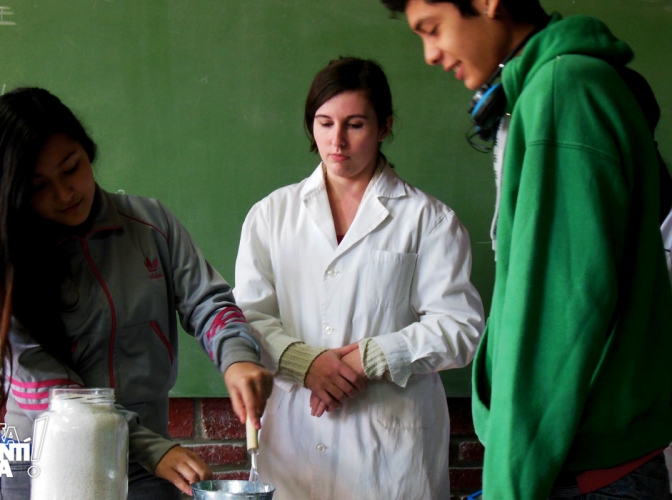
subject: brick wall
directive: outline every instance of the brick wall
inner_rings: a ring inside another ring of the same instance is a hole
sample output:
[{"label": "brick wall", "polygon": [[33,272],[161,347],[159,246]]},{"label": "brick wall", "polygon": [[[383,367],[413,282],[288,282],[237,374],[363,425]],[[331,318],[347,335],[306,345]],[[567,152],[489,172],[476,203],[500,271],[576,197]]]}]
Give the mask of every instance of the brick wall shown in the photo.
[{"label": "brick wall", "polygon": [[[200,399],[174,398],[170,400],[170,414],[169,429],[172,437],[183,445],[192,449],[200,455],[212,468],[216,479],[248,479],[250,464],[246,451],[245,428],[238,420],[233,411],[228,398],[204,398]],[[471,400],[467,398],[447,398],[451,420],[451,442],[449,452],[452,500],[462,500],[481,487],[481,471],[484,450],[475,435],[471,415]]]}]

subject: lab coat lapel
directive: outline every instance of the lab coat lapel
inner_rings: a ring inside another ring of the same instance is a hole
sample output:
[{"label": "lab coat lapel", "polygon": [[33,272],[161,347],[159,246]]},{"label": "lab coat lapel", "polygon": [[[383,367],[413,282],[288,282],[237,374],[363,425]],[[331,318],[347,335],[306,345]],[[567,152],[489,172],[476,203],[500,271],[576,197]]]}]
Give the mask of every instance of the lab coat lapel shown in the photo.
[{"label": "lab coat lapel", "polygon": [[320,231],[327,240],[331,248],[336,249],[337,245],[333,219],[324,181],[321,163],[309,178],[301,191],[301,198],[311,218]]},{"label": "lab coat lapel", "polygon": [[377,228],[389,215],[389,211],[380,201],[374,192],[369,192],[361,202],[354,220],[337,249],[335,258],[344,253],[362,239]]},{"label": "lab coat lapel", "polygon": [[352,224],[337,249],[334,258],[344,253],[362,239],[372,232],[390,216],[389,211],[379,198],[391,198],[405,196],[405,188],[403,183],[389,166],[385,166],[379,177],[364,196]]}]

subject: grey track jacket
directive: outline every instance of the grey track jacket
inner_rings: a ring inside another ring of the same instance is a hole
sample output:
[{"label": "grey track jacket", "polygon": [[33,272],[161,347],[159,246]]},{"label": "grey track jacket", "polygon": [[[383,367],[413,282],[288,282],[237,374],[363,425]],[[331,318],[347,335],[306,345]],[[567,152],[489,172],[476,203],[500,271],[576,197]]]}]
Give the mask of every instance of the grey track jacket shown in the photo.
[{"label": "grey track jacket", "polygon": [[206,260],[185,229],[173,215],[156,200],[126,195],[114,195],[97,188],[94,210],[98,210],[93,226],[86,235],[63,238],[58,245],[70,264],[70,276],[62,288],[63,303],[67,308],[62,315],[71,348],[74,373],[48,354],[14,321],[10,333],[12,356],[12,371],[8,378],[7,424],[15,427],[21,440],[32,436],[32,423],[39,414],[47,409],[49,388],[66,386],[111,387],[115,389],[116,401],[129,423],[130,439],[130,461],[139,463],[152,472],[165,453],[176,444],[168,439],[168,394],[177,377],[178,332],[177,315],[184,330],[195,336],[222,373],[234,362],[249,361],[259,364],[258,345],[251,335],[243,314],[235,304],[230,286]]}]

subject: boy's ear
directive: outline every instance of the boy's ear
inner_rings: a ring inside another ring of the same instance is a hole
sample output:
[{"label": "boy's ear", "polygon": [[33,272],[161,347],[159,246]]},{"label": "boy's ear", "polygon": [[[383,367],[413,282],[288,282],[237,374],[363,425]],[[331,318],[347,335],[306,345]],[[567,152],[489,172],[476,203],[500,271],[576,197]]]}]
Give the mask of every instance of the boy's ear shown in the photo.
[{"label": "boy's ear", "polygon": [[489,18],[494,19],[498,18],[500,14],[500,0],[483,0],[485,4],[484,14]]}]

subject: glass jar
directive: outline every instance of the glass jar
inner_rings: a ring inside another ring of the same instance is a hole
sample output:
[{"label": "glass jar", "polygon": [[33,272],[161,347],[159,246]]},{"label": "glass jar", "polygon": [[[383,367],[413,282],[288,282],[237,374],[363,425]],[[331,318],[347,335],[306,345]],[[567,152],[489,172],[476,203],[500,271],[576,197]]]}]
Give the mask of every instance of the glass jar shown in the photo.
[{"label": "glass jar", "polygon": [[128,484],[128,425],[122,414],[114,406],[114,388],[57,388],[50,391],[49,409],[36,419],[33,447],[33,465],[29,471],[31,478],[31,500],[122,500],[127,498]]}]

